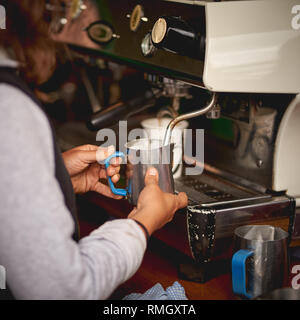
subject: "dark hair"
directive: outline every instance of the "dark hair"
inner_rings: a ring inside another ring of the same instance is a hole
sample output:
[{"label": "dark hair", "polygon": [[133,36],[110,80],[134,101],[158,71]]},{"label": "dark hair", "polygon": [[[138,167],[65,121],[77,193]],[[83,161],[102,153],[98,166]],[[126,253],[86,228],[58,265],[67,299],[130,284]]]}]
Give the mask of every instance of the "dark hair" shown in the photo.
[{"label": "dark hair", "polygon": [[31,86],[35,86],[44,82],[50,77],[54,70],[56,63],[56,52],[55,43],[51,38],[49,32],[50,16],[46,9],[46,0],[8,0],[3,2],[6,10],[6,30],[0,30],[0,47],[7,49],[12,50],[16,58],[20,63],[20,74]]}]

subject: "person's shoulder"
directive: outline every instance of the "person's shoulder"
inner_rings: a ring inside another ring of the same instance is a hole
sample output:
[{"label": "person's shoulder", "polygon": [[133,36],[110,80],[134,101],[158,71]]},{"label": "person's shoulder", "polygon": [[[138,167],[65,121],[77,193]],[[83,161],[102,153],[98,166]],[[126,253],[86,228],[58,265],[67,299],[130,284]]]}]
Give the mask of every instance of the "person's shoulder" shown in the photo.
[{"label": "person's shoulder", "polygon": [[[29,151],[32,154],[41,154],[46,155],[45,160],[52,164],[54,160],[52,151],[53,143],[53,137],[50,124],[47,117],[38,105],[25,93],[19,89],[9,84],[0,83],[0,144],[3,150],[12,157],[12,155],[19,156],[27,156]],[[3,157],[2,162],[2,166],[5,161]]]},{"label": "person's shoulder", "polygon": [[14,126],[19,124],[24,127],[29,126],[27,127],[35,128],[35,130],[45,130],[49,131],[49,125],[47,117],[38,105],[25,93],[21,90],[9,84],[4,83],[0,83],[0,119],[1,125],[10,124],[13,122]]},{"label": "person's shoulder", "polygon": [[18,88],[12,85],[4,83],[0,83],[0,112],[5,110],[6,112],[9,111],[14,112],[12,111],[25,112],[30,110],[30,111],[38,113],[42,113],[39,107],[28,95]]}]

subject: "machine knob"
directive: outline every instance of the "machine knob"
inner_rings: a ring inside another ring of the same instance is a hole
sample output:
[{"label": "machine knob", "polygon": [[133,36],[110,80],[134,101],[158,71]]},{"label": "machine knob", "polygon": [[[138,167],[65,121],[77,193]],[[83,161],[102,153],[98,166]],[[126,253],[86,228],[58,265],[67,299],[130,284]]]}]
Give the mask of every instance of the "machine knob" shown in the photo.
[{"label": "machine knob", "polygon": [[176,17],[160,17],[155,23],[152,29],[151,34],[151,38],[153,45],[157,48],[163,49],[167,51],[194,58],[202,59],[204,55],[205,45],[205,39],[203,35],[199,35],[190,25],[180,18]]}]

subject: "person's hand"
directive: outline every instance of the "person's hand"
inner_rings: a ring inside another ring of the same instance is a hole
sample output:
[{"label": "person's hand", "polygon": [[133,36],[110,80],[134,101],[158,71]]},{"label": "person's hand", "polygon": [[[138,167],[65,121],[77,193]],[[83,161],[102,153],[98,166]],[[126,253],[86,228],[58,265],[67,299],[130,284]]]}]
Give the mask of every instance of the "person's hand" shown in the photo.
[{"label": "person's hand", "polygon": [[155,231],[163,227],[167,223],[172,220],[175,213],[178,209],[186,207],[188,202],[188,199],[186,194],[182,192],[177,195],[163,192],[160,188],[158,184],[159,179],[158,172],[155,168],[148,168],[145,178],[145,187],[140,194],[138,200],[137,207],[129,214],[128,218],[133,219],[138,221],[144,225],[148,231],[150,235]]},{"label": "person's hand", "polygon": [[93,145],[83,145],[67,151],[62,154],[66,167],[70,175],[75,193],[85,193],[89,191],[94,191],[106,196],[117,199],[121,199],[121,196],[114,195],[109,187],[98,180],[101,179],[106,179],[109,175],[115,184],[120,179],[120,175],[119,175],[121,159],[117,158],[112,159],[110,165],[106,171],[105,166],[97,163],[104,160],[116,151],[113,145],[107,148],[103,148]]}]

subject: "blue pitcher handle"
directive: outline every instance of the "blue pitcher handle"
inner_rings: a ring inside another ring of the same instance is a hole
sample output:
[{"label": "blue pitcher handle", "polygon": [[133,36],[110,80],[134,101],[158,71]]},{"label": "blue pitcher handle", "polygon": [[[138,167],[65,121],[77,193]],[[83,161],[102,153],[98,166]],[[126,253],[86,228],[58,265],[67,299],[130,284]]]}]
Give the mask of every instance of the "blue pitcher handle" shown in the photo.
[{"label": "blue pitcher handle", "polygon": [[[115,187],[111,179],[111,177],[108,177],[109,187],[110,185],[111,190],[115,195],[126,196],[127,194],[127,190],[125,189],[119,188],[115,188]],[[121,152],[117,151],[112,155],[108,157],[105,161],[105,168],[107,169],[110,165],[110,160],[113,158],[120,157],[123,159],[125,159],[125,156],[123,152]]]},{"label": "blue pitcher handle", "polygon": [[247,292],[246,285],[246,264],[247,258],[253,255],[253,251],[242,249],[241,249],[234,254],[232,260],[232,283],[233,291],[235,294],[242,295],[246,297],[251,299],[253,297]]}]

